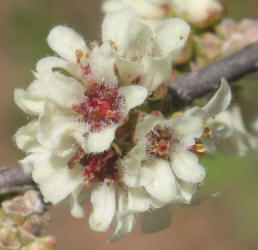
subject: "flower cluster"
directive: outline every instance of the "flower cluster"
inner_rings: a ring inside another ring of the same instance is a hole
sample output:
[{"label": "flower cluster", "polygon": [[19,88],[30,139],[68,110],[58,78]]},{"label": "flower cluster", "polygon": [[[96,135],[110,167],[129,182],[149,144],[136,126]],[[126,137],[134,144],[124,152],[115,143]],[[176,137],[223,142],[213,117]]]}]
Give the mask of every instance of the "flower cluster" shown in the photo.
[{"label": "flower cluster", "polygon": [[[147,211],[151,208],[149,195],[142,185],[135,187],[127,185],[125,175],[127,152],[135,146],[132,134],[141,109],[150,109],[149,100],[158,95],[158,99],[166,95],[166,86],[171,80],[171,62],[183,47],[190,31],[189,25],[185,21],[178,19],[168,19],[154,30],[139,22],[133,10],[127,9],[108,14],[103,21],[102,30],[102,43],[92,42],[89,48],[81,36],[68,27],[60,26],[54,27],[50,32],[47,39],[48,44],[60,57],[52,56],[41,59],[36,66],[35,79],[26,90],[20,89],[15,89],[15,103],[33,119],[25,126],[19,129],[15,135],[15,139],[18,147],[26,152],[27,156],[20,162],[26,171],[31,171],[33,179],[38,185],[46,201],[56,204],[70,196],[71,213],[76,217],[83,217],[84,213],[79,198],[89,194],[93,209],[89,219],[90,228],[97,231],[106,231],[112,222],[117,227],[113,239],[131,231],[134,223],[134,213]],[[151,181],[151,172],[147,171],[148,178],[147,182]],[[138,166],[140,172],[144,171],[145,167]]]},{"label": "flower cluster", "polygon": [[130,7],[136,11],[140,21],[149,25],[149,26],[154,28],[161,23],[167,18],[173,16],[179,17],[185,19],[194,26],[198,28],[204,28],[214,24],[218,20],[224,16],[225,10],[224,2],[220,0],[143,0],[139,1],[133,0],[105,0],[102,6],[102,10],[106,13],[119,10]]},{"label": "flower cluster", "polygon": [[[106,14],[102,26],[102,43],[94,42],[87,46],[82,37],[73,30],[64,26],[56,26],[50,32],[47,39],[50,48],[59,55],[42,58],[36,65],[35,79],[26,90],[15,89],[15,102],[21,109],[32,117],[31,121],[16,132],[15,137],[17,146],[28,154],[21,162],[25,171],[31,172],[46,202],[56,204],[68,198],[72,216],[79,218],[84,217],[83,203],[89,198],[93,208],[88,220],[91,229],[100,232],[108,230],[112,224],[116,230],[110,240],[115,240],[132,231],[136,216],[141,217],[143,225],[148,220],[158,220],[160,214],[178,204],[190,204],[193,200],[200,184],[204,182],[206,174],[205,168],[200,164],[200,158],[206,153],[220,152],[235,147],[234,153],[246,151],[245,144],[252,146],[256,143],[242,125],[238,108],[232,107],[230,111],[226,110],[231,102],[231,90],[226,81],[222,80],[220,87],[208,103],[202,107],[194,107],[171,113],[165,108],[169,99],[167,86],[172,80],[172,63],[184,47],[191,29],[186,22],[178,18],[168,18],[151,28],[143,22],[132,9],[123,9]],[[160,7],[160,14],[150,13],[151,17],[164,18],[167,14],[167,9],[164,1],[147,1],[127,1],[137,7],[139,3],[147,8],[140,8],[143,12],[152,6]],[[154,222],[151,231],[156,231],[168,225]],[[114,9],[119,2],[108,0],[106,4],[113,4]],[[156,211],[152,216],[147,216],[151,211]],[[130,5],[123,1],[126,7]]]}]

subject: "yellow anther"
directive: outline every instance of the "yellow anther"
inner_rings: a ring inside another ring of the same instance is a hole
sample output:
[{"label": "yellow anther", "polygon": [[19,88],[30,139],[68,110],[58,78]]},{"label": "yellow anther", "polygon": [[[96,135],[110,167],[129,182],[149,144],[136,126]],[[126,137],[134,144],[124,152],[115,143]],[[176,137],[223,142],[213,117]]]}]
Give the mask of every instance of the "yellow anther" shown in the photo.
[{"label": "yellow anther", "polygon": [[199,154],[204,154],[206,151],[205,145],[202,143],[196,143],[195,146],[196,152]]},{"label": "yellow anther", "polygon": [[75,54],[76,52],[76,57],[79,58],[81,58],[83,56],[83,52],[82,51],[78,49],[79,50],[76,50]]},{"label": "yellow anther", "polygon": [[203,136],[203,137],[211,139],[209,138],[212,138],[212,134],[211,130],[207,127],[204,127]]},{"label": "yellow anther", "polygon": [[110,46],[111,48],[117,50],[118,48],[118,47],[114,41],[110,40],[109,39]]}]

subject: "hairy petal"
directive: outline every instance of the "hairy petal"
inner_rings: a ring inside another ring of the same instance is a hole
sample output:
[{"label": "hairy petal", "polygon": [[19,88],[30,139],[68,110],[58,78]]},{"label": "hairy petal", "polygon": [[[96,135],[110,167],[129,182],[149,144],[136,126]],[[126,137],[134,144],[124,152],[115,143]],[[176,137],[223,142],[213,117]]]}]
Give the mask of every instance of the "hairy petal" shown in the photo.
[{"label": "hairy petal", "polygon": [[163,56],[168,56],[173,59],[176,57],[183,48],[190,32],[190,27],[184,20],[177,18],[170,18],[165,21],[155,30],[156,34],[156,38],[155,40]]},{"label": "hairy petal", "polygon": [[51,49],[54,51],[63,58],[70,62],[75,63],[76,63],[77,60],[76,53],[77,50],[81,50],[84,53],[88,51],[88,49],[82,37],[78,34],[72,29],[64,26],[55,26],[50,32],[47,38],[47,41]]},{"label": "hairy petal", "polygon": [[145,188],[154,198],[163,202],[171,202],[176,196],[177,191],[175,178],[170,168],[170,166],[168,162],[164,160],[154,160],[147,164],[146,164],[151,171],[153,176],[152,180],[149,184],[145,185]]},{"label": "hairy petal", "polygon": [[198,157],[189,151],[184,149],[179,149],[175,152],[171,152],[170,158],[171,166],[176,176],[181,179],[187,182],[194,183],[202,182],[205,176],[205,170],[203,166],[199,164],[199,162]]},{"label": "hairy petal", "polygon": [[101,232],[106,231],[109,227],[113,219],[115,212],[115,189],[114,185],[108,185],[104,183],[95,188],[92,192],[91,197],[91,202],[93,207],[93,211],[90,215],[89,219],[89,223],[90,227],[92,230]]}]

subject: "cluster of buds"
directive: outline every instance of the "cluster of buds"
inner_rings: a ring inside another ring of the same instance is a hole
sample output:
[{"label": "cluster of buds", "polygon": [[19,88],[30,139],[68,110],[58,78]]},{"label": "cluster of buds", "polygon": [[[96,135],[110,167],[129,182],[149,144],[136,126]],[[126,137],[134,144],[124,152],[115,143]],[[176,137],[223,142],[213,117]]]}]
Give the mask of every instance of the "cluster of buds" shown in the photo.
[{"label": "cluster of buds", "polygon": [[[202,107],[195,107],[177,112],[166,109],[170,98],[167,89],[172,80],[172,62],[176,60],[187,42],[191,27],[183,20],[178,18],[160,19],[164,12],[167,18],[171,11],[162,1],[157,1],[160,8],[159,23],[151,27],[145,24],[139,16],[138,10],[124,9],[108,13],[104,19],[102,26],[102,43],[95,42],[87,46],[82,37],[73,30],[64,26],[53,27],[47,38],[48,46],[61,57],[54,56],[43,58],[36,64],[35,79],[26,90],[15,89],[15,102],[23,111],[32,116],[32,120],[25,126],[19,129],[15,135],[16,145],[28,154],[21,162],[25,171],[31,172],[46,202],[57,204],[68,197],[72,215],[78,218],[84,217],[83,203],[89,196],[92,206],[92,211],[89,217],[89,225],[93,231],[106,231],[112,224],[116,229],[110,240],[115,240],[132,231],[135,221],[135,216],[148,214],[152,210],[157,210],[156,215],[163,212],[163,208],[180,204],[190,204],[194,199],[199,186],[204,181],[206,172],[199,160],[206,152],[212,152],[211,146],[217,140],[214,119],[224,112],[231,102],[231,89],[224,79],[219,89],[208,103]],[[114,7],[140,3],[150,7],[157,6],[155,1],[117,1],[109,1]],[[153,232],[165,227],[162,223],[153,223]],[[210,12],[209,18],[217,16]]]},{"label": "cluster of buds", "polygon": [[49,224],[49,216],[45,210],[43,201],[41,199],[39,192],[30,190],[26,192],[23,196],[17,196],[14,198],[6,200],[1,203],[0,216],[0,248],[4,250],[5,249],[38,250],[53,250],[56,244],[55,239],[51,236],[41,236],[43,230],[47,228]]}]

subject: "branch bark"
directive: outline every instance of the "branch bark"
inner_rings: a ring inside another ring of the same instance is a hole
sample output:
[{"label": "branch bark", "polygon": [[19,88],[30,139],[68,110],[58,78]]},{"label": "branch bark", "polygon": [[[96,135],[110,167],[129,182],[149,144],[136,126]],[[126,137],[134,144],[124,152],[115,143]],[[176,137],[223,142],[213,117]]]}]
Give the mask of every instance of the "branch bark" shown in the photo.
[{"label": "branch bark", "polygon": [[22,167],[20,166],[13,166],[15,167],[11,167],[0,169],[0,194],[4,194],[12,192],[22,192],[29,189],[35,189],[36,185],[34,184],[32,179],[31,174],[26,173],[24,172]]},{"label": "branch bark", "polygon": [[230,83],[231,83],[252,72],[258,70],[258,42],[252,44],[247,46],[234,54],[212,64],[207,66],[200,70],[185,74],[181,77],[174,80],[171,85],[172,90],[172,102],[175,108],[177,109],[187,105],[193,102],[194,100],[204,96],[209,93],[217,89],[220,85],[220,79],[224,78]]},{"label": "branch bark", "polygon": [[[173,81],[171,85],[172,93],[172,102],[175,108],[177,109],[189,104],[198,98],[202,97],[208,93],[217,89],[220,84],[220,79],[224,77],[231,83],[248,74],[257,70],[258,70],[258,42],[257,42],[248,46],[234,54],[210,65],[198,71],[189,73]],[[23,191],[30,188],[36,188],[36,186],[33,182],[30,174],[26,174],[20,166],[16,166],[14,167],[0,169],[0,194]]]}]

